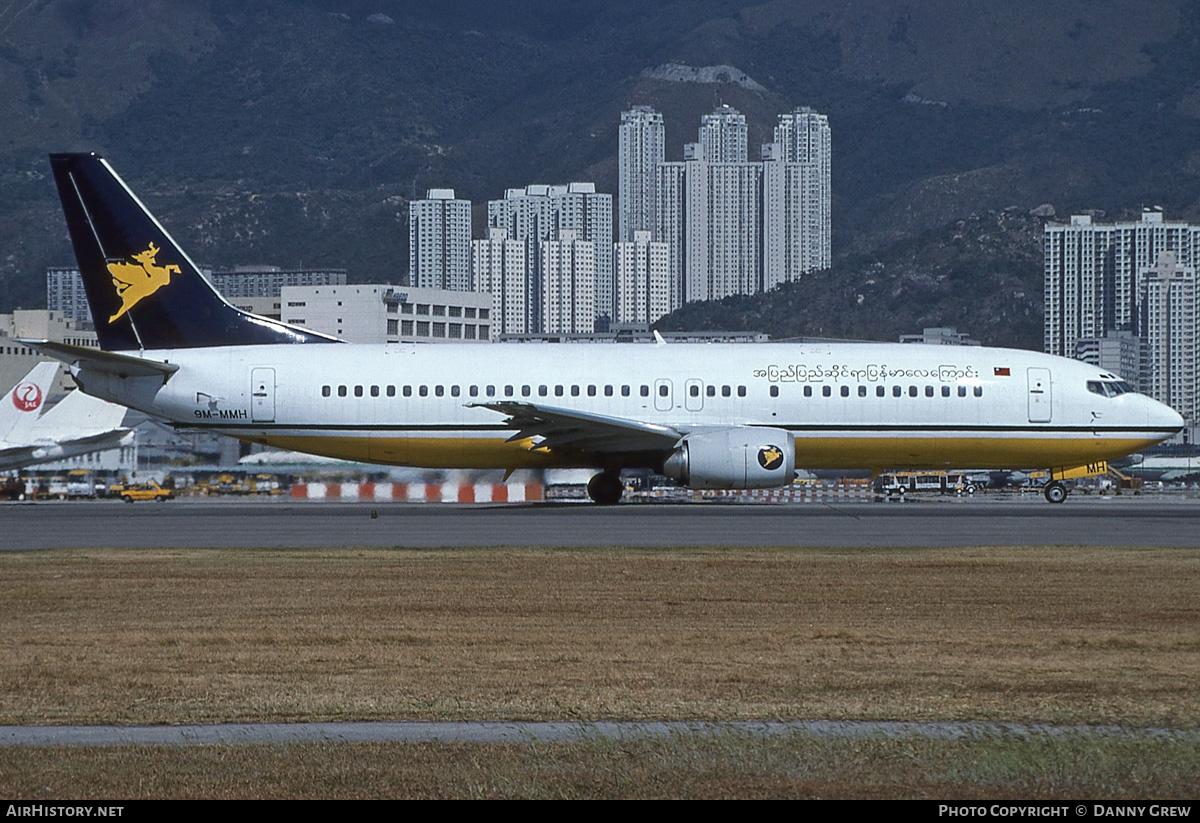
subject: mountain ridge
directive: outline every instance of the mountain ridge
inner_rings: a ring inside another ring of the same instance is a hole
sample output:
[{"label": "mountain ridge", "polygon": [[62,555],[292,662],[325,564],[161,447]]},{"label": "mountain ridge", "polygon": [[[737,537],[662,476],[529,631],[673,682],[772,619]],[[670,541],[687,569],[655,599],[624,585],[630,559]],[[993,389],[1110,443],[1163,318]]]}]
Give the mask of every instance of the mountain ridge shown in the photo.
[{"label": "mountain ridge", "polygon": [[[751,147],[769,139],[775,115],[805,104],[829,115],[833,131],[835,267],[923,236],[937,243],[939,227],[968,216],[1051,203],[1062,212],[1100,208],[1114,214],[1162,204],[1173,218],[1200,219],[1200,11],[1193,4],[1019,0],[998,11],[970,4],[886,0],[871,12],[831,0],[804,3],[750,2],[524,4],[462,3],[449,10],[402,2],[184,2],[180,0],[39,0],[0,11],[0,114],[8,125],[0,144],[0,311],[44,304],[44,268],[72,259],[44,155],[47,150],[97,150],[107,157],[196,260],[218,266],[256,262],[347,267],[352,281],[401,280],[407,271],[407,200],[431,187],[450,187],[476,203],[476,235],[481,236],[486,201],[527,183],[593,179],[601,190],[616,193],[616,132],[620,111],[634,104],[651,104],[665,114],[668,159],[678,159],[707,111],[726,102],[748,115]],[[762,88],[645,78],[642,72],[673,63],[697,68],[731,66]]]}]

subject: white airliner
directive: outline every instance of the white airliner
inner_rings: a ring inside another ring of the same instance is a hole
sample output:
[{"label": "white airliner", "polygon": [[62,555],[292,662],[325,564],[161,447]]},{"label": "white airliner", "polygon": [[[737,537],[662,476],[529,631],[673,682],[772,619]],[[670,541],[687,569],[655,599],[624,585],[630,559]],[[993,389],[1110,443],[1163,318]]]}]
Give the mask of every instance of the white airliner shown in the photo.
[{"label": "white airliner", "polygon": [[114,448],[131,443],[134,435],[130,429],[119,427],[127,409],[75,391],[46,411],[45,400],[59,368],[59,363],[39,363],[0,402],[0,472]]},{"label": "white airliner", "polygon": [[83,391],[187,426],[210,429],[248,441],[338,458],[406,466],[456,468],[595,467],[588,494],[598,503],[618,502],[621,469],[649,467],[694,488],[768,488],[789,484],[798,468],[1052,468],[1046,499],[1061,503],[1067,491],[1059,479],[1098,470],[1098,465],[1159,442],[1179,431],[1183,420],[1172,409],[1134,391],[1118,377],[1080,362],[1019,350],[889,344],[447,345],[347,345],[325,335],[242,312],[224,301],[105,161],[92,153],[51,155],[52,166],[103,352],[41,341],[39,348],[69,363]]}]

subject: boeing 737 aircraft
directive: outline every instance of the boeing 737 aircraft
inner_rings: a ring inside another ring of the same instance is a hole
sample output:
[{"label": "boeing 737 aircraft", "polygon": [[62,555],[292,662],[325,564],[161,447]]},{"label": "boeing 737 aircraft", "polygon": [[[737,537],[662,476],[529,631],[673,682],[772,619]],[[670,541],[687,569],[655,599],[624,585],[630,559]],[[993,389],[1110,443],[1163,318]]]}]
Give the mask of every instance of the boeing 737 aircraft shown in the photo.
[{"label": "boeing 737 aircraft", "polygon": [[610,505],[621,498],[620,470],[648,466],[692,488],[770,488],[792,483],[795,468],[1052,468],[1045,495],[1055,503],[1067,496],[1061,479],[1156,443],[1178,432],[1183,420],[1172,409],[1134,391],[1118,377],[1080,362],[1019,350],[889,344],[452,345],[346,344],[324,335],[239,311],[212,289],[189,258],[103,159],[94,154],[55,154],[50,160],[103,352],[44,341],[35,345],[67,363],[83,391],[187,426],[213,430],[247,441],[345,459],[416,467],[481,468],[591,467],[599,470],[587,488],[593,501]]},{"label": "boeing 737 aircraft", "polygon": [[130,443],[134,436],[130,429],[119,427],[127,409],[75,391],[45,412],[44,402],[59,368],[59,363],[39,363],[8,394],[8,401],[0,405],[0,472],[109,449]]}]

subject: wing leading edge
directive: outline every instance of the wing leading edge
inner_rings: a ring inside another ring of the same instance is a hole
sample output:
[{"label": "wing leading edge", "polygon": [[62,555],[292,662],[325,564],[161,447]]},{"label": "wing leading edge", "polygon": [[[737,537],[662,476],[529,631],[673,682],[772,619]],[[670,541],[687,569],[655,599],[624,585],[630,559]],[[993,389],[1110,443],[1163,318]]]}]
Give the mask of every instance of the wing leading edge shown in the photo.
[{"label": "wing leading edge", "polygon": [[614,454],[661,451],[666,452],[674,448],[684,434],[675,428],[628,419],[513,401],[498,401],[489,403],[472,403],[468,406],[485,408],[508,416],[507,424],[519,430],[509,438],[509,442],[530,438],[535,439],[532,448],[573,450]]}]

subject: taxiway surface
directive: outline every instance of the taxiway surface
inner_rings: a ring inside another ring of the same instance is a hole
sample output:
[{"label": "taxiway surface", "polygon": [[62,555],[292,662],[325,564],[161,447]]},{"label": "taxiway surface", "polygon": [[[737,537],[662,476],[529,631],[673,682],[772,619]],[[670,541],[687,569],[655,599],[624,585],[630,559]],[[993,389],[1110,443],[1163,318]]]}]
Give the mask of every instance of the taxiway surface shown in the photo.
[{"label": "taxiway surface", "polygon": [[1189,547],[1200,545],[1200,499],[1158,497],[1073,497],[1060,506],[1045,503],[1039,498],[1024,500],[943,500],[884,504],[665,504],[598,507],[582,504],[496,504],[296,503],[286,500],[232,502],[192,500],[123,504],[118,500],[0,505],[0,549],[232,547],[237,548],[400,547],[413,548],[514,546],[528,547],[583,546],[663,547],[770,546],[793,547],[1043,546],[1054,545]]}]

